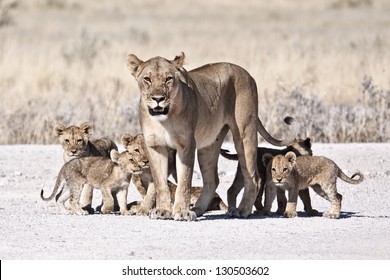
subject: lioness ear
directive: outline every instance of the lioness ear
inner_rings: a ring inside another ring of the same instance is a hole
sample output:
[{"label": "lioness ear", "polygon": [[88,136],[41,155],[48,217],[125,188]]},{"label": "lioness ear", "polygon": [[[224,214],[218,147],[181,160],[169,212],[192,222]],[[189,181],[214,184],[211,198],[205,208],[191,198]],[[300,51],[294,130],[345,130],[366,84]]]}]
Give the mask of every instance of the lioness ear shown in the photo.
[{"label": "lioness ear", "polygon": [[120,154],[117,150],[113,149],[112,149],[110,153],[110,157],[113,162],[118,163]]},{"label": "lioness ear", "polygon": [[57,137],[63,134],[64,129],[65,131],[65,126],[61,123],[57,123],[54,127],[54,133]]},{"label": "lioness ear", "polygon": [[80,127],[83,131],[83,132],[88,138],[92,135],[93,131],[93,124],[89,122],[85,122],[80,125]]},{"label": "lioness ear", "polygon": [[133,76],[136,77],[136,74],[140,65],[144,63],[143,61],[138,58],[138,57],[133,54],[129,54],[127,57],[126,62],[127,62],[127,66]]},{"label": "lioness ear", "polygon": [[285,156],[292,165],[292,166],[295,165],[296,159],[296,155],[295,153],[290,151],[291,152],[286,153],[286,155]]},{"label": "lioness ear", "polygon": [[263,153],[262,160],[263,164],[266,168],[267,167],[269,163],[273,160],[273,156],[269,153],[265,153],[264,155]]},{"label": "lioness ear", "polygon": [[124,134],[123,136],[122,134],[121,141],[123,146],[126,147],[130,144],[130,142],[134,141],[135,137],[131,136],[133,135],[128,134]]},{"label": "lioness ear", "polygon": [[183,66],[184,62],[185,56],[184,52],[181,52],[181,54],[175,57],[171,62],[177,69],[181,70]]}]

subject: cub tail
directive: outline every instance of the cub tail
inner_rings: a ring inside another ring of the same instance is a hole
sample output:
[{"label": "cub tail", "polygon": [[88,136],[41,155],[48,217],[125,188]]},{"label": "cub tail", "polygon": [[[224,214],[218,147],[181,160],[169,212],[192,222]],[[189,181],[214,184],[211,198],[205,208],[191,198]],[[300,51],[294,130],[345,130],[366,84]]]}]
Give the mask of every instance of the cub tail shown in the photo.
[{"label": "cub tail", "polygon": [[[350,177],[347,176],[344,172],[339,169],[338,177],[344,181],[349,183],[352,184],[357,184],[361,183],[364,179],[364,177],[362,173],[361,172],[357,172],[355,173]],[[357,176],[359,177],[357,179],[353,179]]]}]

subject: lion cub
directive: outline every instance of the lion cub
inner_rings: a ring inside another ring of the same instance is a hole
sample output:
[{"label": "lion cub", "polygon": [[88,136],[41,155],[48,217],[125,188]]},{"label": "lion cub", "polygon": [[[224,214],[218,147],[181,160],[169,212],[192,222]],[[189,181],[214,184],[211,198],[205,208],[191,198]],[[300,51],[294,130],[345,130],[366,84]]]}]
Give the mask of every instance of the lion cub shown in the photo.
[{"label": "lion cub", "polygon": [[[61,209],[65,208],[64,203],[70,198],[70,214],[88,215],[88,211],[83,210],[79,202],[81,192],[84,184],[87,184],[101,190],[103,201],[101,212],[105,214],[111,213],[114,209],[114,200],[111,192],[116,190],[116,195],[118,200],[121,214],[124,215],[129,214],[127,207],[127,199],[128,187],[133,174],[142,171],[138,164],[127,151],[120,153],[113,149],[110,154],[111,159],[100,157],[85,157],[72,160],[64,164],[59,173],[52,193],[47,199],[43,195],[43,189],[41,192],[41,199],[47,201],[56,197],[57,206]],[[58,195],[57,192],[63,180],[65,180],[70,192],[69,194],[62,194],[62,190]]]},{"label": "lion cub", "polygon": [[[267,168],[267,187],[270,190],[266,193],[264,209],[265,212],[270,212],[273,201],[276,195],[277,189],[287,190],[289,198],[284,215],[289,218],[297,216],[296,210],[297,198],[299,190],[305,189],[311,186],[315,192],[324,198],[331,202],[331,208],[329,212],[324,212],[323,216],[329,218],[340,218],[342,195],[337,192],[336,183],[337,177],[351,184],[360,184],[363,180],[363,173],[357,172],[349,178],[333,161],[325,157],[319,156],[303,156],[297,157],[294,152],[288,152],[285,156],[281,155],[273,156],[267,153],[263,155],[263,163]],[[353,180],[357,176],[359,177]]]},{"label": "lion cub", "polygon": [[[106,138],[96,139],[90,139],[93,133],[93,124],[89,122],[85,122],[78,126],[72,125],[67,127],[61,123],[57,123],[54,128],[54,133],[64,149],[63,157],[65,163],[73,159],[77,158],[95,156],[101,156],[109,159],[111,150],[118,150],[116,144],[112,141]],[[95,212],[91,206],[92,203],[93,187],[85,185],[82,191],[80,202],[83,208],[91,213]],[[117,202],[115,198],[115,205],[117,206]],[[115,197],[115,193],[113,193],[114,197]]]},{"label": "lion cub", "polygon": [[[131,208],[133,212],[137,213],[137,215],[148,215],[151,209],[156,208],[156,193],[151,172],[143,134],[139,134],[135,136],[128,134],[124,134],[121,139],[123,145],[139,164],[142,169],[142,173],[138,173],[131,178],[138,191],[141,195],[143,199],[142,202],[132,203]],[[176,151],[172,149],[168,149],[168,171],[174,178],[176,181],[176,168],[175,161]],[[215,194],[207,210],[209,211],[214,210],[227,210],[227,207],[221,199],[218,194]],[[191,187],[191,197],[190,206],[194,205],[200,196],[202,189],[201,187]],[[172,204],[174,202],[177,185],[168,180],[168,186],[170,191]]]},{"label": "lion cub", "polygon": [[[263,209],[262,199],[264,191],[266,190],[265,186],[266,182],[266,168],[263,164],[262,160],[262,156],[266,153],[272,154],[273,156],[278,155],[284,155],[290,151],[296,152],[297,156],[306,155],[312,155],[311,142],[310,138],[304,139],[296,139],[284,149],[274,149],[262,147],[257,147],[257,165],[259,174],[261,181],[260,189],[255,202],[254,205],[257,209],[256,214],[261,214]],[[236,200],[239,193],[242,189],[244,185],[244,180],[241,169],[240,164],[238,164],[236,174],[233,182],[227,193],[229,211],[230,215],[233,215],[236,207]],[[312,208],[310,196],[308,189],[299,190],[299,195],[304,205],[305,212],[310,216],[315,216],[319,214],[318,211]],[[285,210],[287,202],[284,191],[278,193],[277,197],[278,205],[277,213],[282,215]],[[221,149],[220,154],[224,157],[230,160],[238,160],[238,156],[235,154],[230,154],[228,150]]]}]

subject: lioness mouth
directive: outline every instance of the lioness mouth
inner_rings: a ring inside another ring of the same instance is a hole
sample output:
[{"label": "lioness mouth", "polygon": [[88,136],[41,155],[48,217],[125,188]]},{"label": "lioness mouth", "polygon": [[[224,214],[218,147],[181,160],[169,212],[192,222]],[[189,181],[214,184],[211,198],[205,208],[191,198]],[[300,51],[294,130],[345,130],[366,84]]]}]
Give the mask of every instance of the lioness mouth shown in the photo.
[{"label": "lioness mouth", "polygon": [[149,111],[150,115],[154,116],[159,115],[164,115],[168,114],[169,110],[169,106],[163,108],[163,107],[158,106],[154,108],[149,108]]}]

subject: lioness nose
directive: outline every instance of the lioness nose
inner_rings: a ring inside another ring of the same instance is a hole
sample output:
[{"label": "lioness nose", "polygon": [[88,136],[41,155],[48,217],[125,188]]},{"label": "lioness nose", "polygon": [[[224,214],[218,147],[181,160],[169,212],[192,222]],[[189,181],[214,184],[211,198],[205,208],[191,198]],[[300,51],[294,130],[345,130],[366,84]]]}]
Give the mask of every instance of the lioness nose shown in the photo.
[{"label": "lioness nose", "polygon": [[158,104],[166,99],[165,98],[164,96],[155,96],[151,98],[155,101],[156,101],[157,105]]}]

